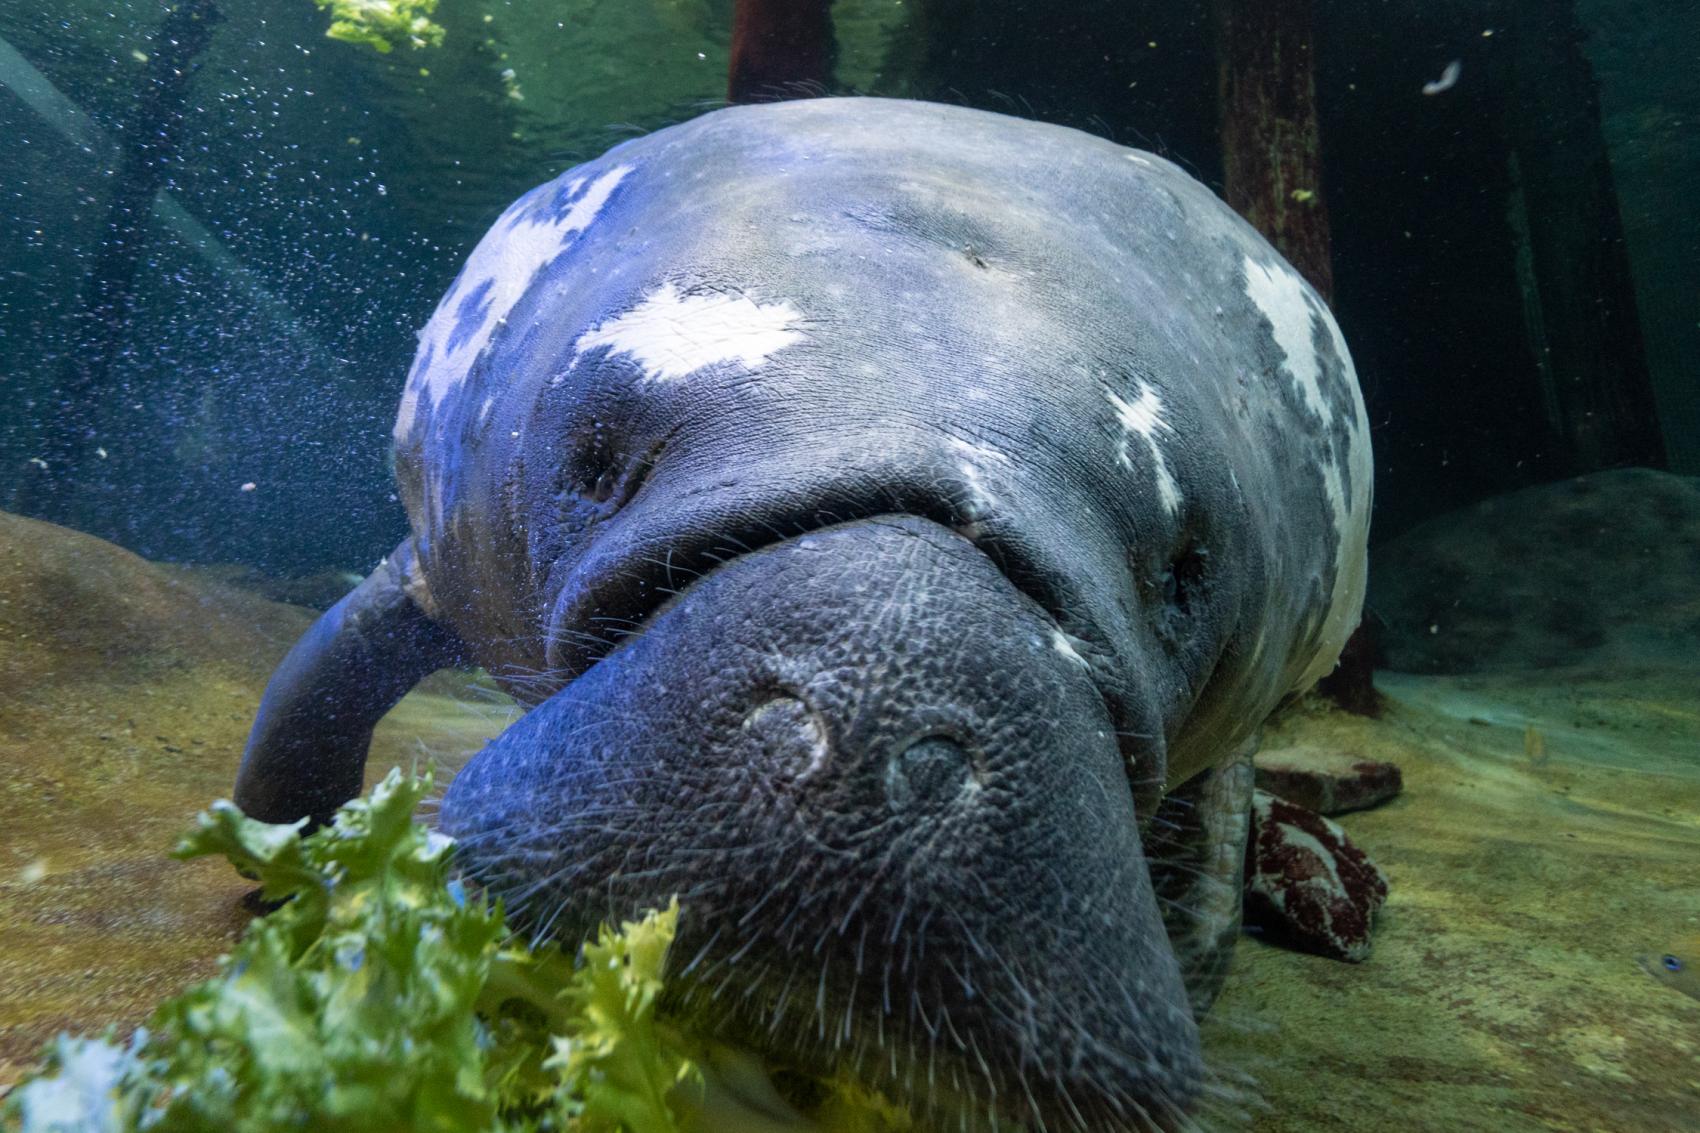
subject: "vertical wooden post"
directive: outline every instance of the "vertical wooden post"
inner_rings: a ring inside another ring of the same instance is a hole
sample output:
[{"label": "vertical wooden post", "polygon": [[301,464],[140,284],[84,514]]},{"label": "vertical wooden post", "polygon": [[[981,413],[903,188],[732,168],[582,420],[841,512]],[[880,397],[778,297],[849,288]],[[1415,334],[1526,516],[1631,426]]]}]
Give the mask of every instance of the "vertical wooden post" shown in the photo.
[{"label": "vertical wooden post", "polygon": [[1226,201],[1266,237],[1327,300],[1332,298],[1331,244],[1328,218],[1322,194],[1320,145],[1315,100],[1312,0],[1213,0],[1217,39],[1219,116]]},{"label": "vertical wooden post", "polygon": [[728,82],[728,100],[734,103],[780,100],[797,97],[798,84],[811,84],[824,88],[831,76],[833,35],[829,0],[735,0]]},{"label": "vertical wooden post", "polygon": [[[1217,39],[1219,116],[1226,200],[1276,247],[1328,302],[1333,298],[1330,227],[1322,189],[1321,149],[1316,105],[1313,0],[1213,0]],[[1367,623],[1361,623],[1348,641],[1338,666],[1318,688],[1342,707],[1362,715],[1378,715],[1379,701],[1372,680],[1374,650]]]},{"label": "vertical wooden post", "polygon": [[1512,89],[1504,104],[1524,208],[1545,352],[1542,368],[1571,470],[1578,473],[1622,465],[1666,466],[1666,457],[1637,312],[1619,208],[1601,121],[1596,79],[1581,46],[1584,34],[1569,0],[1514,0],[1507,6],[1511,21]]}]

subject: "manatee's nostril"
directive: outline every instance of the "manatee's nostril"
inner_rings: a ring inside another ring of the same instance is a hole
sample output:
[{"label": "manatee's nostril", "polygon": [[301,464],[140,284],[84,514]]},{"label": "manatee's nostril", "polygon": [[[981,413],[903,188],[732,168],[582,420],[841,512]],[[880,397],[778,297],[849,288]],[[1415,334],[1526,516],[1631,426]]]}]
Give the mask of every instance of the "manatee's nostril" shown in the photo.
[{"label": "manatee's nostril", "polygon": [[823,765],[830,750],[825,726],[818,713],[795,696],[780,694],[757,705],[746,714],[742,725],[756,740],[774,773],[794,779],[802,778]]},{"label": "manatee's nostril", "polygon": [[885,783],[888,800],[893,809],[901,813],[910,809],[934,814],[961,791],[970,774],[970,755],[963,746],[951,738],[934,735],[919,740],[892,756],[886,767]]}]

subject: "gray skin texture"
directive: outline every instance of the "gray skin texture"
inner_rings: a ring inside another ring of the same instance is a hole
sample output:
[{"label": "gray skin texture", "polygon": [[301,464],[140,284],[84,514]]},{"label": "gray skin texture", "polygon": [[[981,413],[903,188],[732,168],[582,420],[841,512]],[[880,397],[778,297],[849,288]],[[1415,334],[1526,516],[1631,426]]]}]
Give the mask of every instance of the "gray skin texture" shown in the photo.
[{"label": "gray skin texture", "polygon": [[845,98],[726,109],[626,144],[522,198],[495,224],[425,330],[396,425],[397,471],[413,532],[387,564],[316,625],[269,686],[237,782],[237,802],[262,818],[320,818],[357,790],[371,725],[418,676],[449,663],[481,664],[531,709],[453,780],[439,815],[465,863],[534,932],[575,941],[600,921],[682,898],[671,1006],[807,1075],[850,1069],[936,1122],[1078,1130],[1175,1128],[1212,1095],[1196,1025],[1217,990],[1235,929],[1254,731],[1279,700],[1329,670],[1359,613],[1370,490],[1368,433],[1350,359],[1327,309],[1267,244],[1202,186],[1165,161],[1066,129],[933,104]]}]

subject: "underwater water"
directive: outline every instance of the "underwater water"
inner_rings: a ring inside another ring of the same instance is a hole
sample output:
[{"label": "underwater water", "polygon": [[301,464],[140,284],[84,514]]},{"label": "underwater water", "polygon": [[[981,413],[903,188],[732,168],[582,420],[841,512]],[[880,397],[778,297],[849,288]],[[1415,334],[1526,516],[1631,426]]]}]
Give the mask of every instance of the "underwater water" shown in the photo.
[{"label": "underwater water", "polygon": [[[308,0],[0,1],[0,994],[1,1127],[108,1129],[99,1073],[57,1126],[18,1102],[58,1034],[130,1036],[162,1004],[211,977],[256,916],[255,884],[221,861],[168,856],[199,811],[226,797],[268,822],[318,819],[395,767],[435,771],[426,817],[458,838],[456,883],[503,900],[513,938],[567,944],[681,897],[661,1010],[706,1064],[737,1104],[678,1103],[688,1129],[1700,1130],[1700,65],[1700,8],[1677,0],[1499,0],[1491,4],[870,0],[439,0],[434,5]],[[304,1128],[377,1127],[376,1112],[289,1103]],[[250,1098],[235,1104],[257,1130],[290,1123]]]}]

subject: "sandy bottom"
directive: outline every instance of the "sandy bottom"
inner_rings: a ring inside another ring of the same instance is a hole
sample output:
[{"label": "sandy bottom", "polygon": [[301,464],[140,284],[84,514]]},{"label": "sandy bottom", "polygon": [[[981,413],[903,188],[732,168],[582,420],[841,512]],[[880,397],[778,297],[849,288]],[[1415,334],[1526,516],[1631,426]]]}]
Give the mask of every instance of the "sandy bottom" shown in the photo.
[{"label": "sandy bottom", "polygon": [[[0,735],[0,764],[9,768],[0,843],[0,1084],[9,1084],[35,1059],[44,1043],[60,1030],[92,1031],[114,1021],[126,1027],[144,1021],[156,1003],[209,974],[249,919],[239,901],[253,886],[220,861],[173,861],[166,852],[211,799],[228,796],[259,688],[195,685],[157,687],[142,704],[122,703],[70,717],[24,741]],[[456,766],[504,727],[511,711],[473,690],[415,692],[390,714],[374,738],[368,787],[391,767]]]},{"label": "sandy bottom", "polygon": [[[1369,961],[1355,966],[1294,954],[1247,939],[1207,1038],[1226,1072],[1255,1076],[1262,1101],[1248,1123],[1258,1131],[1620,1130],[1641,1133],[1700,1129],[1700,1004],[1645,976],[1634,959],[1700,931],[1700,672],[1555,671],[1469,678],[1381,676],[1390,710],[1377,722],[1304,706],[1272,725],[1268,743],[1322,743],[1401,764],[1407,789],[1399,800],[1340,821],[1389,874],[1392,890]],[[245,921],[237,902],[250,886],[220,862],[174,863],[164,853],[200,807],[227,793],[265,676],[312,616],[206,579],[152,566],[105,543],[0,515],[0,891],[0,1085],[17,1079],[54,1032],[140,1023],[158,1001],[208,973]],[[507,723],[511,709],[464,677],[446,676],[409,696],[378,730],[370,769],[374,777],[396,764],[454,766]]]},{"label": "sandy bottom", "polygon": [[1463,678],[1377,674],[1389,710],[1380,722],[1301,708],[1275,723],[1266,742],[1321,742],[1401,764],[1406,792],[1388,805],[1337,820],[1388,872],[1391,891],[1369,960],[1355,967],[1244,940],[1207,1040],[1223,1066],[1255,1075],[1265,1106],[1250,1122],[1259,1131],[1565,1130],[1688,1131],[1700,1130],[1700,1003],[1647,977],[1634,960],[1700,932],[1700,673],[1546,671]]},{"label": "sandy bottom", "polygon": [[[209,801],[229,795],[249,725],[268,675],[315,614],[265,600],[197,573],[151,564],[108,543],[60,528],[0,513],[0,1011],[0,1085],[16,1080],[59,1030],[94,1031],[112,1022],[126,1028],[144,1021],[156,1003],[209,974],[248,919],[238,902],[253,887],[221,861],[172,861],[166,853]],[[443,673],[406,698],[377,729],[368,771],[373,781],[391,766],[455,766],[505,726],[512,709],[464,676]]]}]

